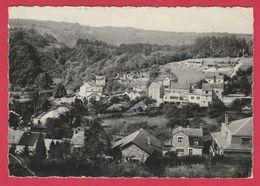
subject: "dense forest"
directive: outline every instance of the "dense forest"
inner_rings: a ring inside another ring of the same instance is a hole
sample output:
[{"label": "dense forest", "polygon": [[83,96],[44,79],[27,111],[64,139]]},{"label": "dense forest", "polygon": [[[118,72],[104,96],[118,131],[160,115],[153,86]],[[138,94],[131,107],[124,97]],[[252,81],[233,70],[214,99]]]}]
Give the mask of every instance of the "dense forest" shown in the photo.
[{"label": "dense forest", "polygon": [[224,57],[253,56],[253,43],[243,38],[233,35],[221,37],[212,36],[198,37],[193,44],[177,46],[138,43],[136,44],[122,44],[117,46],[106,43],[102,41],[87,39],[78,39],[75,46],[70,47],[56,39],[56,38],[49,34],[40,35],[35,29],[11,28],[9,32],[9,78],[12,90],[37,85],[37,82],[48,81],[49,77],[62,78],[65,85],[72,89],[77,89],[83,81],[92,78],[91,74],[96,74],[105,75],[108,77],[112,77],[122,72],[134,72],[142,69],[146,69],[150,68],[154,65],[163,65],[168,63],[192,58],[211,57]]}]

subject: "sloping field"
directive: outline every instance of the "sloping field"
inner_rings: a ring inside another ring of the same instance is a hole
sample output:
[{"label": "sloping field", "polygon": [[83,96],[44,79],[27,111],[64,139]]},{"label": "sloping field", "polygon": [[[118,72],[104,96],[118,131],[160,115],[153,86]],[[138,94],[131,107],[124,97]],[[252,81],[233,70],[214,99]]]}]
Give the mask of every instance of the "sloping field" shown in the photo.
[{"label": "sloping field", "polygon": [[[188,67],[184,64],[189,60],[183,60],[185,61],[175,62],[169,63],[161,67],[161,71],[165,70],[166,69],[171,69],[171,70],[179,79],[179,83],[194,83],[199,81],[210,75],[218,74],[220,72],[204,72],[202,71],[202,67]],[[240,58],[241,65],[250,66],[254,63],[251,62],[254,60],[251,58]],[[223,61],[228,59],[226,58],[203,58],[204,61],[209,61],[209,62],[214,60],[217,61]],[[224,70],[220,73],[223,73],[229,75],[231,75],[233,71],[232,69],[228,69]],[[195,59],[193,60],[197,60],[199,59]]]}]

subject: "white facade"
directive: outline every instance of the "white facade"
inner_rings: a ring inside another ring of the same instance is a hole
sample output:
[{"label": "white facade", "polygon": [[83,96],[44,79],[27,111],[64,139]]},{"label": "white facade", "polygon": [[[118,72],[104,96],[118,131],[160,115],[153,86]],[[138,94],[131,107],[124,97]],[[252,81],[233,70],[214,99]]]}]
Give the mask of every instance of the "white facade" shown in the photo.
[{"label": "white facade", "polygon": [[168,93],[164,95],[163,98],[163,102],[172,103],[183,103],[188,102],[188,94],[174,93]]},{"label": "white facade", "polygon": [[100,98],[103,94],[103,86],[98,85],[94,83],[86,82],[85,84],[81,86],[78,94],[79,96],[84,97],[88,99],[91,99],[89,98],[93,97],[97,100],[101,99]]},{"label": "white facade", "polygon": [[158,106],[162,103],[163,99],[162,100],[164,93],[164,87],[161,83],[157,82],[152,82],[150,86],[149,87],[149,97],[150,97],[155,100],[156,100]]}]

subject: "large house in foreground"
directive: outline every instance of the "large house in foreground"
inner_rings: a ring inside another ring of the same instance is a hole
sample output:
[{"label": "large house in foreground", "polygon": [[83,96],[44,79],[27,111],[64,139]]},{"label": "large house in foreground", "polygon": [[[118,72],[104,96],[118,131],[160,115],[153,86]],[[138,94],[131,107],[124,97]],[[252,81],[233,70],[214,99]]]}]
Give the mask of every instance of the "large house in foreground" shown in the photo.
[{"label": "large house in foreground", "polygon": [[228,121],[228,117],[226,114],[225,119],[225,123],[222,123],[221,130],[218,132],[211,133],[212,139],[212,145],[210,149],[212,154],[214,155],[219,154],[217,155],[231,154],[236,153],[251,154],[252,150],[252,143],[253,121],[253,117],[246,118],[233,121],[229,123]]},{"label": "large house in foreground", "polygon": [[191,128],[189,127],[185,128],[181,126],[179,126],[172,131],[172,136],[170,142],[170,151],[175,151],[177,155],[178,156],[197,155],[202,155],[203,143],[202,139],[203,137],[203,129],[201,128]]},{"label": "large house in foreground", "polygon": [[123,138],[115,142],[113,146],[112,145],[112,149],[116,152],[120,151],[122,155],[122,159],[127,160],[136,160],[141,162],[145,162],[148,157],[155,152],[162,153],[163,145],[161,141],[151,134],[145,130],[144,129],[140,129]]}]

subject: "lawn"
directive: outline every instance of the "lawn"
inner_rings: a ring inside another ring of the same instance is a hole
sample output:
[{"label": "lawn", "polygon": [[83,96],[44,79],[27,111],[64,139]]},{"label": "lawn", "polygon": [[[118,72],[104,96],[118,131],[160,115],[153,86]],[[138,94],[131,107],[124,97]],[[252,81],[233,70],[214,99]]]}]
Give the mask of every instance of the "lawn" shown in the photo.
[{"label": "lawn", "polygon": [[153,126],[153,125],[160,126],[160,127],[165,126],[168,120],[165,116],[161,115],[161,116],[152,117],[144,116],[133,116],[117,118],[111,118],[103,119],[103,123],[107,124],[108,125],[112,126],[116,124],[132,124],[142,122],[147,122],[148,125]]}]

